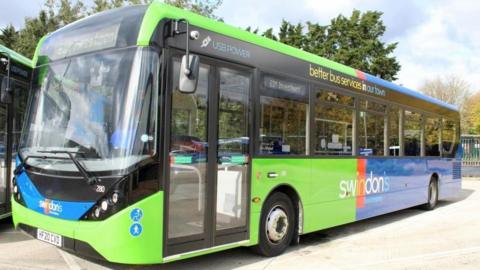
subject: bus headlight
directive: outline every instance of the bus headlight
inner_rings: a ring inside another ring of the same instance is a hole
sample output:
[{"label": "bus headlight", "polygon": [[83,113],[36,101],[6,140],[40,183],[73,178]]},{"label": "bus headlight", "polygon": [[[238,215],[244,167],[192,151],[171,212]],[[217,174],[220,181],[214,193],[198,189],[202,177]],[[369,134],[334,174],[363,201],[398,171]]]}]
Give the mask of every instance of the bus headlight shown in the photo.
[{"label": "bus headlight", "polygon": [[119,196],[118,192],[114,192],[111,197],[111,202],[114,204],[118,203],[119,197]]},{"label": "bus headlight", "polygon": [[13,177],[12,182],[13,189],[13,193],[12,196],[15,201],[20,204],[24,206],[26,206],[22,198],[21,191],[17,183],[16,177]]},{"label": "bus headlight", "polygon": [[108,204],[107,200],[103,200],[100,205],[102,211],[104,211],[104,212],[108,210]]},{"label": "bus headlight", "polygon": [[98,219],[100,216],[100,207],[96,206],[98,207],[95,207],[93,213],[94,217]]}]

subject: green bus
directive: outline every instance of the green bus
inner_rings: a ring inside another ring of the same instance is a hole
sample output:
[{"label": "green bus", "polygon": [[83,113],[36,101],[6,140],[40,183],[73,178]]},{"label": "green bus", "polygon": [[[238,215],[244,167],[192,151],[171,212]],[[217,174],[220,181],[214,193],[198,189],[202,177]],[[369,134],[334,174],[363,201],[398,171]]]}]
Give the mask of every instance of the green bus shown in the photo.
[{"label": "green bus", "polygon": [[299,241],[300,235],[415,206],[433,210],[438,201],[454,195],[461,189],[459,138],[459,113],[455,107],[351,68],[219,22],[157,2],[144,6],[132,6],[100,13],[66,26],[42,39],[35,54],[31,97],[19,148],[12,203],[14,225],[36,238],[72,252],[123,264],[153,264],[173,261],[241,246],[251,246],[262,255],[275,256]]},{"label": "green bus", "polygon": [[19,141],[25,113],[28,96],[28,91],[30,87],[32,68],[31,60],[21,55],[0,44],[0,80],[2,91],[7,94],[1,97],[0,110],[0,220],[11,215],[10,199],[11,195],[11,181],[15,164],[16,149]]}]

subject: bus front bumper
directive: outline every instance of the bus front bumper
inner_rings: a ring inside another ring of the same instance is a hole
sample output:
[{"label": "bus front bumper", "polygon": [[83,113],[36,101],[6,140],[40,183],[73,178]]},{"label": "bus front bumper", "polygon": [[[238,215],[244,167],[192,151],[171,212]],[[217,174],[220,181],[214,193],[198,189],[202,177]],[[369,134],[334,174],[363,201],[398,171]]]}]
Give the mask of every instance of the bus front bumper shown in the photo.
[{"label": "bus front bumper", "polygon": [[[14,225],[36,238],[38,229],[53,233],[62,236],[62,244],[61,248],[82,255],[101,259],[116,263],[131,264],[154,264],[163,262],[163,210],[163,192],[159,192],[119,212],[103,221],[74,221],[61,219],[45,215],[31,210],[18,203],[12,197],[12,213]],[[130,215],[133,209],[142,209],[143,217],[139,220],[132,220]],[[132,233],[133,226],[141,227],[140,233]]]}]

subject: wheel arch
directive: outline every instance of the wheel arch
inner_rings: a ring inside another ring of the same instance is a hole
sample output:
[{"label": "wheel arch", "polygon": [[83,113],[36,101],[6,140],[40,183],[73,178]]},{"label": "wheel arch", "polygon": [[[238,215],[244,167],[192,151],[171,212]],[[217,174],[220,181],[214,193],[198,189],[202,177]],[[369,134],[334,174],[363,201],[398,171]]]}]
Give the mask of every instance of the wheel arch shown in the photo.
[{"label": "wheel arch", "polygon": [[265,201],[273,194],[277,192],[281,192],[285,194],[289,197],[293,204],[296,218],[295,223],[294,235],[292,240],[292,244],[299,244],[299,237],[302,233],[303,235],[304,213],[302,199],[300,195],[296,189],[289,184],[283,183],[272,188],[265,198],[262,204],[262,212],[263,210]]}]

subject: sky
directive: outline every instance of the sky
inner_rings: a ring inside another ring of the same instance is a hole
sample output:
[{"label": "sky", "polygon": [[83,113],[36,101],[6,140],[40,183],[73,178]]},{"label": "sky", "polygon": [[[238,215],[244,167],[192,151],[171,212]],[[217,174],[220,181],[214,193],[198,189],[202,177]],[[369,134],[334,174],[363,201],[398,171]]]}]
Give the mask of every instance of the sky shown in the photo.
[{"label": "sky", "polygon": [[[243,28],[249,26],[263,30],[271,28],[277,29],[283,18],[293,23],[310,21],[322,24],[329,24],[330,20],[340,14],[349,16],[354,8],[361,11],[376,10],[384,13],[382,18],[387,28],[383,41],[387,43],[398,42],[394,55],[402,66],[396,82],[412,89],[419,89],[425,81],[449,75],[456,76],[466,81],[474,92],[480,90],[480,34],[480,23],[477,18],[480,14],[480,1],[472,0],[404,0],[400,1],[382,0],[337,0],[333,1],[317,0],[223,0],[223,4],[216,12],[226,23]],[[10,23],[17,27],[22,27],[25,16],[35,16],[43,5],[43,0],[15,0],[13,5],[11,0],[0,0],[0,28]]]}]

